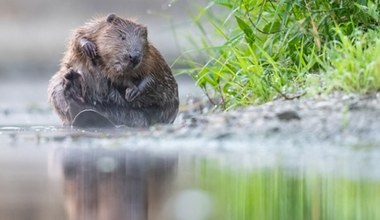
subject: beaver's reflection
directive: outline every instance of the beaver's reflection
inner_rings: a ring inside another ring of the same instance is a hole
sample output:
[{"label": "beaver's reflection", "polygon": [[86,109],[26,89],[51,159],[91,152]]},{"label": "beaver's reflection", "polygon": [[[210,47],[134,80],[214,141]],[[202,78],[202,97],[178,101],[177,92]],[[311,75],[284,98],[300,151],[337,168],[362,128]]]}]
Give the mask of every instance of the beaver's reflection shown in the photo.
[{"label": "beaver's reflection", "polygon": [[63,164],[65,203],[69,220],[136,220],[159,219],[163,216],[162,210],[167,196],[167,190],[170,186],[176,164],[176,158],[173,156],[163,156],[146,152],[101,150],[87,149],[89,150],[66,150],[63,155]]}]

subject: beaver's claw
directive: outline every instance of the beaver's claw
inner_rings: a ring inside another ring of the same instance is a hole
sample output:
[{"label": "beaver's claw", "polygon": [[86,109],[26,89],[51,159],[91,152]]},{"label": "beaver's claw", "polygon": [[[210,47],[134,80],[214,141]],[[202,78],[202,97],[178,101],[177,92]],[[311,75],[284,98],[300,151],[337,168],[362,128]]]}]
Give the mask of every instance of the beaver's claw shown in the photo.
[{"label": "beaver's claw", "polygon": [[64,75],[64,79],[63,83],[64,89],[64,95],[67,97],[69,97],[79,101],[84,102],[84,100],[82,96],[82,76],[78,73],[72,70],[69,71],[69,72]]},{"label": "beaver's claw", "polygon": [[136,86],[132,86],[134,87],[127,88],[125,93],[125,97],[128,102],[131,102],[142,93],[141,92]]},{"label": "beaver's claw", "polygon": [[95,58],[97,54],[96,51],[96,45],[94,43],[89,40],[85,38],[82,38],[80,41],[80,43],[83,53],[90,58],[93,59]]}]

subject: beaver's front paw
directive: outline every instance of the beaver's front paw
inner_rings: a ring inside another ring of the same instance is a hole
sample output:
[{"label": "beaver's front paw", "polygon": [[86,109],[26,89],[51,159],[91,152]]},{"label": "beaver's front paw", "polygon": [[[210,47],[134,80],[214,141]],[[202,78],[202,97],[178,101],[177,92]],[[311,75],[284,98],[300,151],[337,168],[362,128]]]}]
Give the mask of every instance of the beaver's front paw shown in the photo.
[{"label": "beaver's front paw", "polygon": [[93,59],[95,58],[97,54],[96,49],[96,45],[91,41],[85,38],[82,38],[80,41],[81,48],[83,53],[90,58]]},{"label": "beaver's front paw", "polygon": [[125,97],[128,102],[132,102],[137,97],[141,94],[141,92],[138,88],[137,86],[133,85],[133,86],[126,89],[125,93]]},{"label": "beaver's front paw", "polygon": [[69,98],[74,98],[72,99],[78,100],[83,102],[82,87],[82,76],[78,73],[72,70],[69,71],[69,72],[64,75],[64,80],[63,84],[64,90],[64,95]]}]

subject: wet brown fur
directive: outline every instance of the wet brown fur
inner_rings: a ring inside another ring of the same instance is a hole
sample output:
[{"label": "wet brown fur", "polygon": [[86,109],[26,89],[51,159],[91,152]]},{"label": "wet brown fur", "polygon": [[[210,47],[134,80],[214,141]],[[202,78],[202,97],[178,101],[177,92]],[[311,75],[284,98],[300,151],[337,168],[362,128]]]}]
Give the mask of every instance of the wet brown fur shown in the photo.
[{"label": "wet brown fur", "polygon": [[[157,123],[173,123],[178,110],[178,95],[177,84],[169,67],[159,52],[147,39],[147,33],[145,27],[130,20],[120,18],[114,15],[109,16],[94,19],[75,31],[60,66],[60,70],[50,80],[48,91],[49,95],[49,100],[65,125],[71,125],[73,119],[77,113],[84,109],[93,109],[104,115],[117,125],[138,126],[147,126]],[[84,51],[82,42],[92,42],[96,47],[93,57],[89,57]],[[126,95],[133,86],[140,93],[132,100],[127,100]],[[135,66],[128,57],[135,56],[140,62]]]}]

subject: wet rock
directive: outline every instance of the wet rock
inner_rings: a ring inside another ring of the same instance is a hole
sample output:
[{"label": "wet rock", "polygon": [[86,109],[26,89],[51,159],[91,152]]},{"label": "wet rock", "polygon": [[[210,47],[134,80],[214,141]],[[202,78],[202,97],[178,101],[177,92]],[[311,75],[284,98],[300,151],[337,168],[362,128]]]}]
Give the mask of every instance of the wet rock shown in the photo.
[{"label": "wet rock", "polygon": [[301,118],[298,114],[297,112],[290,110],[286,110],[288,111],[284,111],[276,114],[276,115],[279,120],[286,121],[296,120],[300,120]]},{"label": "wet rock", "polygon": [[198,127],[202,125],[204,125],[208,123],[208,120],[203,118],[193,116],[193,117],[186,119],[184,122],[185,125],[191,128]]},{"label": "wet rock", "polygon": [[272,133],[276,133],[280,132],[280,128],[278,127],[271,127],[273,128],[269,128],[268,131],[268,132]]},{"label": "wet rock", "polygon": [[232,135],[232,133],[228,132],[224,132],[220,133],[215,136],[215,139],[220,140],[224,140],[230,138]]},{"label": "wet rock", "polygon": [[351,103],[351,105],[350,103],[348,107],[349,109],[349,110],[353,111],[358,110],[362,107],[357,103]]}]

